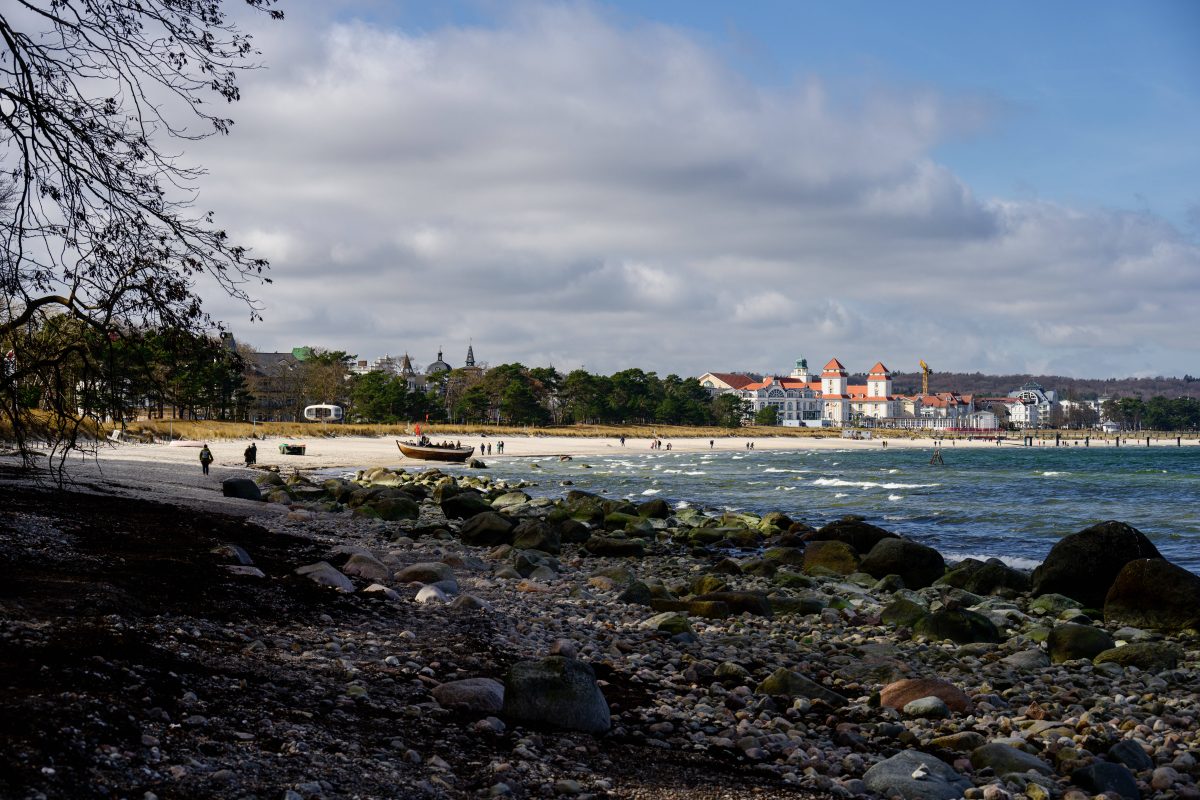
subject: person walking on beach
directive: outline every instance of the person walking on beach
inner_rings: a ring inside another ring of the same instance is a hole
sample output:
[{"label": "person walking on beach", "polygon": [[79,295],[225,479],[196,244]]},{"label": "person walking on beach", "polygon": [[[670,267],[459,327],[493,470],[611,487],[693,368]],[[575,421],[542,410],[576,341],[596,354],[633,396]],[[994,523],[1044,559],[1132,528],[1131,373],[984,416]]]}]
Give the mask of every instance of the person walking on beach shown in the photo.
[{"label": "person walking on beach", "polygon": [[244,454],[246,466],[254,465],[256,461],[257,448],[255,443],[252,442],[246,449]]},{"label": "person walking on beach", "polygon": [[710,449],[713,449],[714,447],[714,440],[710,439],[709,445],[710,443]]},{"label": "person walking on beach", "polygon": [[210,450],[207,444],[204,444],[199,455],[199,459],[202,466],[202,471],[204,475],[209,475],[209,466],[214,459],[213,455]]}]

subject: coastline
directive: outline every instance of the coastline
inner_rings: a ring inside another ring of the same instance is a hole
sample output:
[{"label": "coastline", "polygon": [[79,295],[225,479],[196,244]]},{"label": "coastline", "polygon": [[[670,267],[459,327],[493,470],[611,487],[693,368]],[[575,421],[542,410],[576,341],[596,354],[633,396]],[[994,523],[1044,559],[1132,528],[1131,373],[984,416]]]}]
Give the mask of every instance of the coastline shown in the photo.
[{"label": "coastline", "polygon": [[[274,477],[239,463],[245,442],[218,442],[211,476],[201,476],[196,448],[124,444],[72,462],[77,488],[126,495],[124,510],[107,499],[24,492],[4,475],[0,488],[18,508],[8,525],[24,537],[59,537],[20,577],[46,580],[45,603],[69,603],[58,571],[78,562],[103,565],[82,604],[41,617],[8,616],[25,631],[13,640],[37,659],[46,648],[65,648],[57,689],[17,693],[8,709],[27,719],[75,722],[57,694],[68,684],[80,699],[98,698],[107,727],[85,735],[82,751],[100,753],[113,742],[127,755],[98,768],[116,793],[215,796],[394,796],[398,786],[446,797],[718,798],[859,796],[888,787],[881,772],[913,773],[908,757],[935,758],[958,791],[980,798],[991,784],[1012,796],[1031,785],[989,767],[990,749],[1022,745],[1054,797],[1081,785],[1101,794],[1087,768],[1120,764],[1128,781],[1168,786],[1162,797],[1193,798],[1197,730],[1185,721],[1196,700],[1197,639],[1095,622],[1082,604],[1053,593],[1046,602],[1007,585],[906,585],[860,572],[871,544],[849,545],[874,526],[859,527],[844,541],[811,541],[781,517],[724,514],[716,527],[693,518],[686,527],[633,503],[583,494],[545,504],[497,483],[487,471],[457,473],[455,487],[483,487],[497,518],[541,536],[571,501],[590,509],[586,540],[544,540],[550,554],[508,538],[468,540],[483,529],[447,512],[445,482],[411,475],[438,464],[402,460],[390,440],[320,441],[312,456],[285,456],[260,445],[260,465],[275,464],[282,479],[300,470],[367,466],[372,459],[408,470],[408,478],[373,470],[383,492],[424,480],[418,517],[388,521],[354,507],[328,514],[315,502],[255,502],[220,497],[223,477]],[[602,736],[528,728],[495,706],[458,707],[443,687],[464,679],[502,682],[510,666],[565,653],[589,665],[612,711],[612,728]],[[1137,670],[1054,640],[1082,628],[1140,651]],[[912,637],[916,623],[895,615],[967,614],[996,634],[959,642],[957,629]],[[506,438],[506,457],[555,457],[570,443],[589,456],[599,442]],[[174,684],[128,740],[110,732],[122,718],[145,715],[141,675]],[[343,594],[311,585],[295,569],[323,562],[353,590]],[[774,556],[731,559],[714,537],[748,537],[774,550]],[[1127,767],[1110,755],[1134,727],[1146,757]],[[194,508],[195,515],[160,510],[149,524],[139,516],[147,500]],[[28,785],[75,779],[72,765],[58,762]],[[87,680],[99,670],[115,686],[133,680],[117,701]],[[93,650],[112,631],[150,647]],[[38,679],[38,670],[3,675],[10,686]],[[829,448],[869,448],[876,443],[828,440]],[[63,524],[60,503],[85,516]],[[254,522],[240,528],[210,511]],[[1154,703],[1121,700],[1151,693]]]}]

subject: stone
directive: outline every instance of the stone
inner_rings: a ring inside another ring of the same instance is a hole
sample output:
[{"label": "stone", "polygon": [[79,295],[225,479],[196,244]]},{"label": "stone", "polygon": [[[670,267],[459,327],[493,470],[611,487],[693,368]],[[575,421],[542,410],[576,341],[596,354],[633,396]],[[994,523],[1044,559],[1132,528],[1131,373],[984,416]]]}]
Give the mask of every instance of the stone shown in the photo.
[{"label": "stone", "polygon": [[969,752],[983,745],[986,741],[984,735],[976,731],[968,730],[933,738],[930,743],[936,747],[955,752]]},{"label": "stone", "polygon": [[637,514],[642,517],[656,519],[665,519],[669,517],[671,512],[669,504],[663,498],[653,498],[642,503],[637,506]]},{"label": "stone", "polygon": [[674,612],[667,611],[658,614],[640,623],[638,628],[667,633],[673,635],[681,633],[694,633],[686,617]]},{"label": "stone", "polygon": [[642,557],[645,553],[644,541],[637,539],[630,539],[594,534],[584,543],[583,548],[592,555],[597,556],[622,557]]},{"label": "stone", "polygon": [[491,678],[479,677],[447,682],[435,687],[432,692],[435,699],[443,706],[487,714],[501,713],[504,701],[504,684]]},{"label": "stone", "polygon": [[644,583],[640,581],[634,581],[626,586],[624,590],[617,596],[616,600],[623,603],[647,606],[650,606],[653,599],[650,588]]},{"label": "stone", "polygon": [[1158,558],[1132,560],[1126,563],[1114,580],[1103,603],[1105,621],[1165,632],[1175,632],[1200,629],[1200,577],[1180,567]]},{"label": "stone", "polygon": [[1140,772],[1153,769],[1155,762],[1136,741],[1125,739],[1116,744],[1108,750],[1108,755],[1111,760],[1124,765],[1134,772]]},{"label": "stone", "polygon": [[899,575],[907,588],[915,590],[930,586],[945,574],[945,561],[939,552],[933,548],[906,539],[894,538],[884,538],[873,547],[862,560],[860,569],[878,580],[891,574]]},{"label": "stone", "polygon": [[835,540],[809,542],[803,552],[803,568],[805,573],[811,574],[819,568],[830,571],[839,575],[847,575],[858,570],[860,561],[858,554],[852,546],[843,542]]},{"label": "stone", "polygon": [[223,496],[256,501],[261,501],[263,497],[258,485],[252,479],[246,478],[233,477],[222,480],[222,490]]},{"label": "stone", "polygon": [[449,519],[467,519],[492,511],[492,506],[478,493],[471,491],[464,491],[441,500],[440,506],[445,516]]},{"label": "stone", "polygon": [[881,622],[896,627],[912,627],[921,619],[929,613],[927,608],[907,598],[899,597],[884,608],[881,614]]},{"label": "stone", "polygon": [[948,718],[953,714],[944,702],[936,696],[928,696],[911,701],[903,706],[902,711],[906,716],[917,718],[932,719],[941,719]]},{"label": "stone", "polygon": [[756,616],[771,617],[773,614],[770,602],[764,592],[754,591],[721,591],[707,593],[693,597],[693,601],[719,602],[726,604],[733,613],[749,613]]},{"label": "stone", "polygon": [[804,548],[777,546],[765,550],[762,557],[765,560],[781,565],[802,566],[805,560],[805,552]]},{"label": "stone", "polygon": [[1002,638],[996,626],[986,617],[978,613],[964,609],[953,609],[934,612],[918,620],[913,627],[914,633],[936,640],[949,639],[959,644],[982,642],[999,643]]},{"label": "stone", "polygon": [[859,554],[867,554],[880,541],[887,538],[900,538],[895,534],[865,522],[859,518],[845,518],[830,523],[817,531],[806,534],[804,538],[808,541],[839,541],[849,545]]},{"label": "stone", "polygon": [[899,797],[905,800],[959,800],[973,784],[954,770],[951,766],[932,755],[914,750],[905,750],[874,765],[865,772],[862,779],[868,789],[885,797]]},{"label": "stone", "polygon": [[381,562],[369,554],[357,553],[350,556],[343,566],[341,571],[345,574],[360,577],[373,582],[386,582],[391,576],[391,571]]},{"label": "stone", "polygon": [[607,703],[597,684],[592,667],[584,662],[559,656],[551,656],[541,660],[516,662],[510,667],[504,681],[505,688],[503,714],[512,721],[596,734],[607,732],[611,726],[611,714]]},{"label": "stone", "polygon": [[306,578],[320,585],[330,587],[342,592],[350,593],[354,591],[354,587],[351,581],[342,573],[326,561],[321,561],[294,569],[295,574]]},{"label": "stone", "polygon": [[211,548],[210,553],[217,555],[236,561],[239,565],[246,566],[253,565],[253,561],[245,549],[238,545],[230,543]]},{"label": "stone", "polygon": [[842,708],[848,704],[848,700],[843,696],[785,667],[780,667],[758,685],[755,690],[756,694],[806,698],[823,701],[836,708]]},{"label": "stone", "polygon": [[562,540],[559,532],[543,520],[535,519],[523,519],[512,531],[512,543],[515,548],[523,550],[536,550],[556,555],[561,552],[561,546]]},{"label": "stone", "polygon": [[1109,634],[1101,629],[1088,625],[1069,623],[1053,627],[1047,639],[1047,646],[1052,662],[1057,663],[1079,659],[1092,659],[1102,652],[1115,646],[1115,642]]},{"label": "stone", "polygon": [[936,583],[949,585],[978,595],[992,595],[1003,589],[1019,592],[1029,592],[1031,579],[1028,573],[1008,566],[998,559],[990,557],[986,562],[975,559],[965,559],[952,568]]},{"label": "stone", "polygon": [[1014,669],[1023,670],[1041,669],[1050,665],[1050,657],[1044,652],[1037,649],[1032,649],[1015,652],[1000,659],[1001,663]]},{"label": "stone", "polygon": [[885,686],[880,692],[880,704],[884,707],[899,710],[912,701],[931,696],[939,698],[952,712],[963,713],[972,710],[972,701],[963,691],[950,682],[937,678],[915,678],[896,681]]},{"label": "stone", "polygon": [[450,604],[451,607],[458,609],[483,610],[488,610],[492,607],[486,601],[471,594],[463,594],[456,597]]},{"label": "stone", "polygon": [[1077,533],[1066,536],[1054,545],[1044,562],[1033,571],[1032,590],[1035,595],[1055,592],[1077,600],[1087,607],[1098,608],[1103,607],[1108,589],[1126,564],[1137,559],[1161,559],[1161,555],[1150,541],[1137,529],[1120,522],[1108,521],[1087,528]]},{"label": "stone", "polygon": [[1175,669],[1184,657],[1184,651],[1178,645],[1162,642],[1132,642],[1123,646],[1110,648],[1095,656],[1093,660],[1094,664],[1115,663],[1124,667],[1133,666],[1145,671],[1158,672]]},{"label": "stone", "polygon": [[490,511],[484,511],[471,516],[464,522],[460,531],[460,537],[465,544],[476,546],[489,546],[501,544],[511,544],[513,525],[508,519],[498,513]]},{"label": "stone", "polygon": [[972,766],[976,769],[990,768],[998,775],[1003,775],[1033,771],[1045,775],[1054,775],[1053,767],[1038,757],[1008,744],[997,742],[992,742],[981,746],[972,751],[970,758]]},{"label": "stone", "polygon": [[415,601],[422,604],[435,603],[446,603],[448,599],[446,594],[440,587],[431,584],[423,586],[417,593],[415,597]]},{"label": "stone", "polygon": [[417,582],[427,584],[456,580],[454,572],[450,566],[441,562],[422,562],[403,567],[394,574],[394,579],[397,584]]},{"label": "stone", "polygon": [[266,574],[262,570],[255,566],[239,565],[225,565],[224,569],[233,574],[245,577],[265,578]]},{"label": "stone", "polygon": [[1094,794],[1114,793],[1126,800],[1140,800],[1141,794],[1134,776],[1125,765],[1109,762],[1096,762],[1076,770],[1071,775],[1071,782]]},{"label": "stone", "polygon": [[407,519],[416,520],[420,515],[420,507],[418,503],[409,497],[397,493],[386,496],[375,498],[368,503],[368,507],[376,512],[379,518],[388,521],[397,521]]},{"label": "stone", "polygon": [[530,495],[518,490],[514,490],[500,495],[494,498],[491,502],[492,509],[503,509],[528,503],[531,499]]}]

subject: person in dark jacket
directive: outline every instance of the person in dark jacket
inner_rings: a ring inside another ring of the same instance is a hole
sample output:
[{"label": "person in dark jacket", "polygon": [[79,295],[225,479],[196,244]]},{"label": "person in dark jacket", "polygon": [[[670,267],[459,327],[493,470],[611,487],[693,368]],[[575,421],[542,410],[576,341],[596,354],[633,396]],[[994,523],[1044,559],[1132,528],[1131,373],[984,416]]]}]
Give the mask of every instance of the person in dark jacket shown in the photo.
[{"label": "person in dark jacket", "polygon": [[245,461],[247,466],[256,464],[257,447],[255,443],[252,442],[246,449],[244,453]]},{"label": "person in dark jacket", "polygon": [[214,459],[213,455],[207,444],[204,444],[199,454],[199,458],[204,476],[209,474],[209,466]]}]

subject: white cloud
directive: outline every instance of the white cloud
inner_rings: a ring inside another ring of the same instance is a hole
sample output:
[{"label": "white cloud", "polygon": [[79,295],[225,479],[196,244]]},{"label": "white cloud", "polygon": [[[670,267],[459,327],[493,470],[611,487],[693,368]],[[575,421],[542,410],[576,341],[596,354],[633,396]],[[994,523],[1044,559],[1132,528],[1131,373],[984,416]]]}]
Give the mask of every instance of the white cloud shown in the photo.
[{"label": "white cloud", "polygon": [[233,135],[200,147],[198,157],[212,172],[203,203],[246,225],[248,241],[273,259],[275,284],[264,292],[267,322],[242,335],[266,347],[319,343],[366,355],[407,350],[423,357],[474,337],[477,351],[494,362],[554,358],[559,365],[610,371],[632,365],[693,375],[715,367],[841,358],[852,370],[925,358],[939,369],[1014,371],[1067,356],[1078,374],[1111,369],[1112,344],[1137,339],[1143,364],[1171,373],[1175,342],[1200,335],[1200,249],[1165,222],[1141,213],[1073,209],[1040,202],[980,197],[932,154],[937,146],[986,118],[985,98],[942,95],[935,89],[876,86],[851,97],[818,75],[799,76],[783,89],[755,85],[685,32],[658,25],[619,24],[588,5],[525,6],[495,27],[449,27],[421,33],[320,18],[327,8],[311,3],[259,38],[271,69],[249,76]]}]

